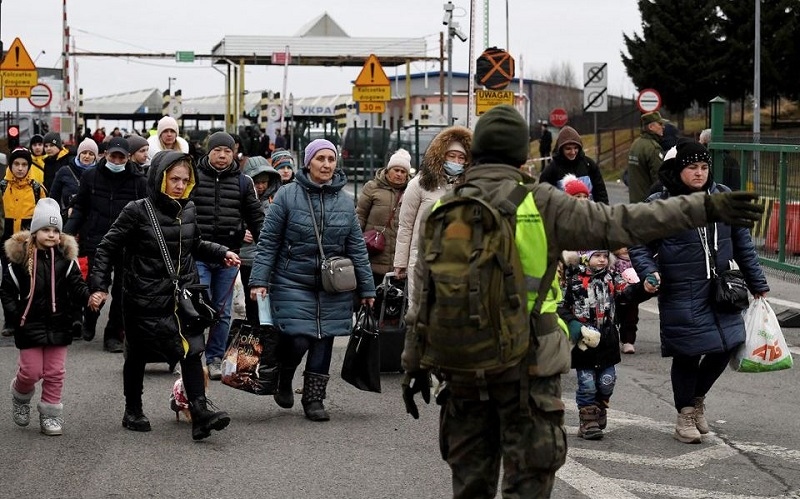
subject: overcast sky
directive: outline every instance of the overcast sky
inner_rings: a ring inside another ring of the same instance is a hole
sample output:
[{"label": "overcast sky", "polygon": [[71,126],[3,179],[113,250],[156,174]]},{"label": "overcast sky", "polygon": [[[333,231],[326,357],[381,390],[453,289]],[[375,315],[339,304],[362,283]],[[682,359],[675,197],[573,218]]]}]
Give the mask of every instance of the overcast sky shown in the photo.
[{"label": "overcast sky", "polygon": [[[431,0],[176,0],[66,0],[68,21],[77,51],[128,52],[159,52],[192,51],[206,54],[228,34],[292,36],[306,23],[326,10],[350,37],[426,37],[430,56],[438,56],[438,34],[443,28],[443,1]],[[508,0],[510,49],[527,77],[544,75],[552,65],[568,61],[580,78],[584,62],[608,62],[610,93],[630,95],[636,91],[624,72],[619,53],[623,48],[622,33],[640,32],[640,15],[634,0]],[[224,77],[212,69],[208,61],[186,64],[172,60],[100,58],[78,57],[78,83],[87,98],[146,88],[166,89],[169,77],[177,78],[172,89],[180,88],[185,98],[223,94]],[[0,34],[7,49],[18,36],[39,67],[61,66],[62,0],[7,0],[0,4]],[[359,68],[323,68],[289,67],[289,90],[297,97],[349,93]],[[249,91],[282,90],[282,67],[247,66],[245,86]],[[506,40],[506,1],[490,0],[490,44],[503,47]],[[455,40],[454,71],[468,72],[468,44]],[[465,33],[469,32],[469,0],[454,0],[456,19]],[[482,19],[483,0],[477,0],[476,54],[483,50]],[[412,74],[426,70],[425,63],[413,63]],[[432,63],[428,63],[428,70],[438,69]],[[395,69],[386,68],[390,77]]]}]

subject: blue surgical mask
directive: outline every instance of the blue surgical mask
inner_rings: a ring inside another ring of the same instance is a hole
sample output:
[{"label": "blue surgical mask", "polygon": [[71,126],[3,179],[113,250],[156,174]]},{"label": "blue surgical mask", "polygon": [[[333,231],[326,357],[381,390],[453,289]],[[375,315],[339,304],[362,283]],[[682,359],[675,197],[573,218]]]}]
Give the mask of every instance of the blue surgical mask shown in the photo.
[{"label": "blue surgical mask", "polygon": [[125,169],[126,163],[118,164],[112,162],[108,160],[107,160],[105,165],[111,172],[116,173],[120,173],[124,171]]},{"label": "blue surgical mask", "polygon": [[460,175],[464,170],[464,166],[458,163],[450,161],[444,161],[444,169],[448,175]]}]

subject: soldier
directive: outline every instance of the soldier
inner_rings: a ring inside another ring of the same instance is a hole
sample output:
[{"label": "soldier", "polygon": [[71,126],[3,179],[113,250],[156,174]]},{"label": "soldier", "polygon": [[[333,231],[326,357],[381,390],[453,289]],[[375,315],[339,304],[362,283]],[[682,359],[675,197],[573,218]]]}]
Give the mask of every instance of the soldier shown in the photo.
[{"label": "soldier", "polygon": [[641,136],[632,143],[628,160],[628,173],[629,199],[631,203],[642,202],[648,197],[652,186],[658,179],[658,171],[663,159],[663,153],[659,139],[663,136],[665,122],[658,111],[643,114],[640,119],[642,128]]},{"label": "soldier", "polygon": [[[480,187],[486,199],[506,200],[520,183],[528,186],[529,191],[518,205],[515,218],[516,244],[526,292],[525,334],[534,335],[521,359],[508,369],[484,374],[476,385],[476,376],[460,376],[441,367],[446,359],[431,358],[431,316],[422,316],[418,298],[406,317],[409,325],[402,359],[407,375],[402,388],[407,411],[416,419],[419,415],[413,396],[420,392],[426,402],[430,399],[430,370],[446,382],[447,388],[438,392],[436,401],[444,406],[440,416],[440,450],[452,471],[453,494],[455,498],[495,498],[502,458],[504,474],[502,492],[505,498],[549,497],[557,471],[565,462],[567,449],[560,375],[570,371],[570,350],[566,329],[555,313],[562,295],[554,272],[561,250],[591,247],[617,248],[716,221],[751,227],[763,209],[752,203],[758,196],[752,193],[692,194],[654,203],[610,206],[574,199],[549,184],[537,184],[519,169],[528,157],[528,126],[514,107],[503,105],[489,110],[477,123],[471,147],[473,162],[465,172],[465,185]],[[462,229],[438,231],[446,239],[451,255],[459,253],[451,248],[472,237]],[[427,277],[428,258],[421,258],[415,270],[420,283]],[[473,345],[466,336],[458,348],[465,353]],[[431,279],[435,293],[448,284]],[[424,252],[427,237],[421,237],[420,254]],[[442,204],[459,190],[440,199]],[[430,220],[438,212],[435,204]]]}]

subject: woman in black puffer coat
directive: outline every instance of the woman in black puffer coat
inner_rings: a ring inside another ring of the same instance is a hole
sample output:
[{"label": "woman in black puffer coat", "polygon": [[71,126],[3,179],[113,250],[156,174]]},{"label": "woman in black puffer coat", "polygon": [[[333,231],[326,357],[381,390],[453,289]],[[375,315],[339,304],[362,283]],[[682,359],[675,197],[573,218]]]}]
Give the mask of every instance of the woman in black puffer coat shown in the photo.
[{"label": "woman in black puffer coat", "polygon": [[[650,284],[657,283],[662,355],[672,357],[671,378],[675,405],[678,415],[674,437],[683,443],[699,443],[709,429],[705,414],[705,396],[725,369],[732,354],[745,340],[744,322],[740,311],[730,313],[718,310],[712,300],[712,262],[718,274],[730,268],[733,260],[741,270],[750,292],[755,296],[766,297],[769,287],[760,265],[748,229],[713,222],[705,227],[686,230],[670,237],[629,248],[632,265],[639,276]],[[658,174],[664,190],[648,197],[647,202],[697,192],[729,192],[728,188],[713,181],[710,168],[710,155],[704,146],[691,140],[679,139],[678,144],[668,152]]]},{"label": "woman in black puffer coat", "polygon": [[[169,362],[180,360],[183,378],[192,416],[194,440],[209,437],[211,429],[221,430],[231,421],[227,413],[210,411],[206,400],[201,359],[202,331],[190,331],[182,324],[177,313],[175,294],[176,285],[170,277],[145,203],[152,205],[176,272],[179,287],[199,282],[194,258],[234,265],[239,263],[238,256],[221,245],[201,240],[195,219],[195,207],[188,197],[195,183],[191,156],[178,151],[164,151],[154,156],[149,172],[147,198],[131,202],[123,210],[97,248],[89,284],[92,295],[90,304],[98,308],[106,298],[116,255],[124,253],[123,305],[127,350],[123,373],[126,406],[122,426],[135,431],[150,431],[150,424],[142,410],[142,391],[146,359],[156,352],[166,357]],[[190,341],[199,337],[200,342]]]}]

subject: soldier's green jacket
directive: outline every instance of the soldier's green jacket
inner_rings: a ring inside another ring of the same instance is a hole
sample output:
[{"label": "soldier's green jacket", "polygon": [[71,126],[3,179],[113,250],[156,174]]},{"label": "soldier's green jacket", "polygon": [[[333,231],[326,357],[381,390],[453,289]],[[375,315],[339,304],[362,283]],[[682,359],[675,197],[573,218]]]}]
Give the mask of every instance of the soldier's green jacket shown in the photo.
[{"label": "soldier's green jacket", "polygon": [[[706,194],[698,193],[687,196],[679,196],[650,203],[606,205],[571,197],[547,183],[537,183],[530,177],[510,166],[498,164],[484,164],[469,167],[466,172],[465,182],[478,181],[484,185],[493,185],[491,196],[502,200],[519,183],[530,184],[532,197],[541,216],[547,240],[547,260],[554,265],[563,250],[583,250],[603,248],[611,250],[660,238],[686,229],[706,225],[707,218],[704,202]],[[408,372],[420,371],[420,340],[417,336],[415,326],[418,309],[415,305],[407,312],[406,321],[408,325],[405,347],[402,357],[403,368]],[[419,283],[424,277],[424,258],[419,258],[415,271]],[[546,368],[537,375],[544,377],[557,374],[560,369],[554,366],[556,372]],[[531,249],[522,241],[517,241],[519,252],[523,254]],[[567,355],[565,368],[569,370],[569,356]],[[557,326],[557,320],[549,323]],[[420,254],[424,251],[420,243]],[[418,229],[424,233],[424,226]],[[420,300],[410,300],[416,304]]]},{"label": "soldier's green jacket", "polygon": [[632,144],[629,152],[628,163],[628,185],[630,202],[642,202],[649,196],[651,187],[658,179],[658,171],[663,161],[663,154],[658,135],[645,130]]}]

